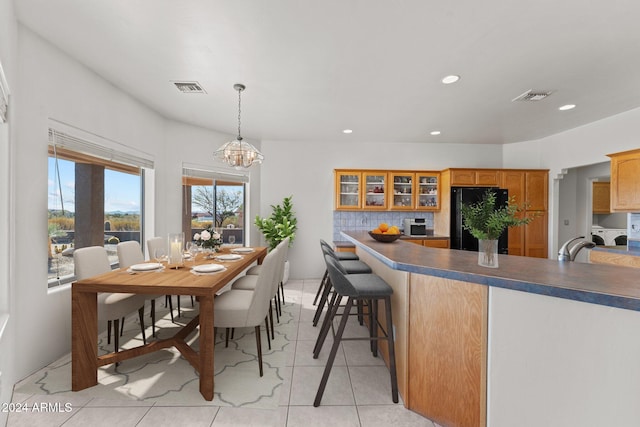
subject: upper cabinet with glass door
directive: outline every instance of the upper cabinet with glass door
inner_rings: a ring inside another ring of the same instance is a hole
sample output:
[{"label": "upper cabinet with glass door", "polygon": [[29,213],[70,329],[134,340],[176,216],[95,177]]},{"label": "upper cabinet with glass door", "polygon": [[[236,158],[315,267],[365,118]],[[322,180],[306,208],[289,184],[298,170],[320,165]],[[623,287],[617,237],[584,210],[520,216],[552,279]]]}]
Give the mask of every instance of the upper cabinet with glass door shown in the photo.
[{"label": "upper cabinet with glass door", "polygon": [[416,206],[417,210],[439,210],[439,172],[417,172],[415,177],[416,187],[416,195],[417,199]]},{"label": "upper cabinet with glass door", "polygon": [[361,189],[362,185],[362,171],[336,170],[335,173],[335,193],[336,197],[335,208],[338,210],[349,210],[360,209],[362,205]]},{"label": "upper cabinet with glass door", "polygon": [[363,208],[369,210],[387,210],[387,171],[364,171],[362,174],[362,179],[364,183]]},{"label": "upper cabinet with glass door", "polygon": [[412,172],[390,172],[389,175],[390,183],[392,187],[390,197],[390,209],[395,210],[413,210],[415,205],[414,190],[414,184],[415,174]]},{"label": "upper cabinet with glass door", "polygon": [[336,210],[412,210],[435,211],[440,209],[440,173],[431,171],[396,171],[374,170],[337,170],[335,172],[335,182]]}]

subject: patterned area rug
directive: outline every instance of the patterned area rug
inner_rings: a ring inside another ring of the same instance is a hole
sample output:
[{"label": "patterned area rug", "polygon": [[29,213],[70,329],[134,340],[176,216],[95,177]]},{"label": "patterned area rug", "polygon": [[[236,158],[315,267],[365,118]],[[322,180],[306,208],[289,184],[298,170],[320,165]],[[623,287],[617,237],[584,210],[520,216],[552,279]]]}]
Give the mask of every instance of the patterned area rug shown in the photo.
[{"label": "patterned area rug", "polygon": [[[283,381],[282,370],[285,366],[288,351],[293,351],[290,341],[294,341],[295,327],[293,317],[296,303],[286,302],[280,322],[275,324],[275,338],[268,349],[264,325],[261,332],[264,376],[259,376],[254,328],[237,328],[226,349],[224,339],[224,328],[217,331],[215,347],[215,398],[208,403],[199,392],[199,377],[193,368],[174,347],[121,362],[117,368],[114,364],[98,368],[98,385],[78,392],[71,392],[71,354],[67,355],[16,384],[15,391],[28,394],[80,396],[113,400],[128,400],[153,402],[170,405],[186,405],[190,404],[262,408],[277,408]],[[168,338],[197,315],[198,303],[192,308],[188,297],[181,297],[181,316],[177,317],[176,302],[174,297],[175,324],[171,320],[168,308],[164,308],[164,298],[159,298],[156,303],[156,330],[158,338]],[[120,348],[132,348],[142,343],[142,336],[137,315],[131,315],[125,322],[124,333],[120,340]],[[113,350],[113,343],[107,345],[107,335],[105,331],[98,337],[99,354],[104,354]],[[146,304],[147,312],[145,318],[147,341],[152,340],[149,312],[149,304]],[[198,349],[197,329],[189,338],[189,344]]]}]

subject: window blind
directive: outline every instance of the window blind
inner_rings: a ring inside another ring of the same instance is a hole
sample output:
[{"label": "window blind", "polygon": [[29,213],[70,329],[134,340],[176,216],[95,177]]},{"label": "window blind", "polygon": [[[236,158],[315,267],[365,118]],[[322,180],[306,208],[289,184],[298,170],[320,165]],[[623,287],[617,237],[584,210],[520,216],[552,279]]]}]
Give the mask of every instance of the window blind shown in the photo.
[{"label": "window blind", "polygon": [[140,168],[144,168],[153,169],[154,165],[154,161],[150,159],[123,152],[83,139],[59,131],[51,128],[49,130],[49,143],[56,146],[56,148],[60,148],[84,154],[113,162]]},{"label": "window blind", "polygon": [[183,165],[183,176],[193,178],[210,179],[218,181],[224,181],[240,183],[249,183],[249,178],[247,175],[237,174],[232,174],[219,171],[207,170],[203,168],[199,168],[188,166]]}]

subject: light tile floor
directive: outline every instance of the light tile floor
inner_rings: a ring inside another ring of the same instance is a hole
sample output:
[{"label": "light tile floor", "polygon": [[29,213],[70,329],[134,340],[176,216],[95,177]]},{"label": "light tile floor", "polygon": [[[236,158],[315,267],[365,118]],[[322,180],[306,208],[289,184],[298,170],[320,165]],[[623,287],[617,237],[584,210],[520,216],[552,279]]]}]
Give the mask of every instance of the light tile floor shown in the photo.
[{"label": "light tile floor", "polygon": [[[404,408],[402,404],[393,404],[391,398],[389,373],[381,358],[372,358],[368,343],[364,341],[349,341],[342,344],[330,376],[320,407],[313,407],[313,402],[332,341],[329,337],[318,359],[313,359],[312,350],[319,329],[311,325],[314,312],[313,300],[319,285],[320,280],[290,280],[285,287],[286,300],[290,303],[298,303],[297,318],[297,339],[287,356],[284,386],[280,396],[280,406],[275,410],[244,408],[200,406],[198,401],[180,406],[163,406],[157,403],[134,401],[107,401],[100,399],[60,397],[14,393],[13,402],[34,404],[51,403],[45,413],[9,413],[7,427],[26,426],[67,427],[78,426],[107,427],[146,426],[273,426],[282,427],[349,426],[440,427],[435,423]],[[345,332],[345,336],[367,336],[367,328],[358,325],[355,317]],[[72,409],[67,413],[65,407],[68,403]]]}]

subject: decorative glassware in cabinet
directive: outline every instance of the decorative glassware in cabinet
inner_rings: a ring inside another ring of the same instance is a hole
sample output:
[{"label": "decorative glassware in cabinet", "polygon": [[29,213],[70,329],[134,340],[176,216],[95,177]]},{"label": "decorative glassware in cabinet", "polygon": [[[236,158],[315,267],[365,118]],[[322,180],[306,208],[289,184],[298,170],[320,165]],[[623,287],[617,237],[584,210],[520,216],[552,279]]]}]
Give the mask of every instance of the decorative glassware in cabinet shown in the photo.
[{"label": "decorative glassware in cabinet", "polygon": [[417,175],[418,185],[418,194],[417,209],[438,209],[438,176],[432,175]]},{"label": "decorative glassware in cabinet", "polygon": [[393,177],[393,182],[392,209],[413,209],[413,174],[395,174]]},{"label": "decorative glassware in cabinet", "polygon": [[339,178],[340,194],[340,207],[350,207],[359,208],[360,206],[359,202],[360,192],[360,175],[356,174],[341,174]]},{"label": "decorative glassware in cabinet", "polygon": [[385,187],[386,189],[386,173],[382,174],[374,174],[364,173],[363,178],[365,189],[364,208],[373,209],[386,209],[387,205]]}]

